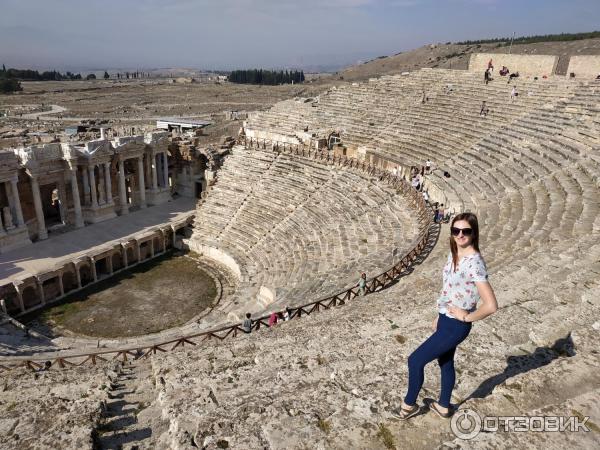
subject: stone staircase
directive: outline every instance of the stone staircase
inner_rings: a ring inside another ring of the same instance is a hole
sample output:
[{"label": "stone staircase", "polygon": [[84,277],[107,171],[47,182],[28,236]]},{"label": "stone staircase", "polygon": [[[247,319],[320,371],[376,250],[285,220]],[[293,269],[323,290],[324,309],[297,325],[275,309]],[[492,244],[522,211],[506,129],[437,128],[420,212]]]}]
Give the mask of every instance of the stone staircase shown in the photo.
[{"label": "stone staircase", "polygon": [[141,361],[124,363],[120,368],[117,375],[112,379],[105,408],[102,419],[96,429],[95,438],[95,447],[101,449],[152,449],[157,448],[157,440],[160,435],[168,430],[166,424],[161,418],[161,411],[156,409],[154,379],[149,371],[150,365]]}]

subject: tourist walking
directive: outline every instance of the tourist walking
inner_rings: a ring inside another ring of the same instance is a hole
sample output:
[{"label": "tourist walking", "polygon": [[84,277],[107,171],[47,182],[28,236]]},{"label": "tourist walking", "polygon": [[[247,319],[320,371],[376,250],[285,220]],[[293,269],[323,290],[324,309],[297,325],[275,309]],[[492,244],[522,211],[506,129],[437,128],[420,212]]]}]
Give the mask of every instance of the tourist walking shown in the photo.
[{"label": "tourist walking", "polygon": [[511,103],[517,96],[518,96],[517,85],[513,86],[510,96]]},{"label": "tourist walking", "polygon": [[360,277],[359,280],[358,284],[359,290],[359,296],[365,296],[366,294],[366,273],[363,272]]},{"label": "tourist walking", "polygon": [[251,333],[252,328],[252,324],[251,313],[246,313],[246,317],[241,326],[242,330],[246,333]]},{"label": "tourist walking", "polygon": [[[392,413],[402,419],[407,419],[417,414],[420,408],[417,404],[417,397],[424,382],[424,367],[436,358],[441,370],[441,391],[437,402],[431,401],[427,406],[442,418],[449,418],[452,414],[450,400],[455,381],[454,357],[457,346],[469,335],[473,322],[486,318],[497,310],[497,301],[492,288],[488,281],[486,265],[479,249],[478,217],[471,213],[462,213],[454,217],[451,225],[450,250],[446,264],[443,270],[443,284],[442,291],[437,301],[438,314],[433,323],[434,333],[408,357],[408,368],[409,376],[407,393],[401,406]],[[481,298],[482,304],[477,308],[477,303]]]},{"label": "tourist walking", "polygon": [[487,85],[491,79],[490,73],[488,68],[485,72],[484,75],[484,83]]}]

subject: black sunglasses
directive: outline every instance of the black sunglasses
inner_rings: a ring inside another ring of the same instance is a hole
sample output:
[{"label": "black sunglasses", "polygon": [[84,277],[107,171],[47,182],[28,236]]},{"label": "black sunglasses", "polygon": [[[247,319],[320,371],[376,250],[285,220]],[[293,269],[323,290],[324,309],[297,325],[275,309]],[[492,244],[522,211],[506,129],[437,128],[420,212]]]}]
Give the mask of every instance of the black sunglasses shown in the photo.
[{"label": "black sunglasses", "polygon": [[463,228],[451,227],[451,234],[454,236],[458,236],[462,230],[463,235],[466,236],[471,236],[473,232],[473,229],[471,228]]}]

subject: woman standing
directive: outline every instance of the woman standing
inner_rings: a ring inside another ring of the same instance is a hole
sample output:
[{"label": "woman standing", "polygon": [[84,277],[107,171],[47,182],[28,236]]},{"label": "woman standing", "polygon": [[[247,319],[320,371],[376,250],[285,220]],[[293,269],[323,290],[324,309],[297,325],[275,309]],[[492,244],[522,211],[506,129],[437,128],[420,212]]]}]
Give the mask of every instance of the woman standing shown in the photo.
[{"label": "woman standing", "polygon": [[[411,354],[408,359],[409,376],[408,391],[401,406],[392,413],[398,418],[407,419],[415,415],[420,411],[416,401],[424,380],[424,366],[436,358],[441,368],[441,389],[439,400],[430,404],[429,408],[445,419],[451,416],[450,403],[451,394],[455,384],[454,355],[457,347],[469,334],[473,322],[483,319],[497,311],[497,300],[488,280],[486,265],[479,251],[479,234],[477,217],[471,213],[463,213],[455,216],[451,224],[450,253],[443,271],[443,288],[437,303],[439,313],[433,323],[434,333]],[[482,302],[480,307],[475,309],[480,298]]]}]

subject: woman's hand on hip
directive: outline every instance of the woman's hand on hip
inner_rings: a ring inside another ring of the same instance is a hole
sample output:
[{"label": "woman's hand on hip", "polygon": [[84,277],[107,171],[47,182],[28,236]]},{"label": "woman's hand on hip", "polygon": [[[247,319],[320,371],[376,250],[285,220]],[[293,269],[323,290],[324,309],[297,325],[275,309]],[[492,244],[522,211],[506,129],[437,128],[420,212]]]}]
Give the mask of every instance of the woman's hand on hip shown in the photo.
[{"label": "woman's hand on hip", "polygon": [[461,321],[464,321],[464,319],[469,313],[469,311],[456,307],[457,306],[448,305],[446,309],[452,316]]}]

